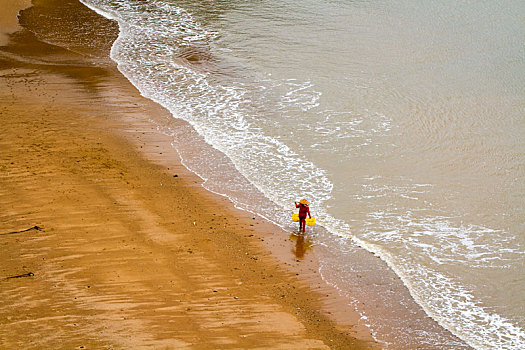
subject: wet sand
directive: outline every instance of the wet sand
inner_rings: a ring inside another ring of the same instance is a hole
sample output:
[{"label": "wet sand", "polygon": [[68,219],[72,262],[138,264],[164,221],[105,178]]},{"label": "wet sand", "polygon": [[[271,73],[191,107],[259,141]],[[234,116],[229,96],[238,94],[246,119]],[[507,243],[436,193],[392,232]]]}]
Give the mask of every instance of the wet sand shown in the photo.
[{"label": "wet sand", "polygon": [[[86,21],[94,29],[103,19],[75,1],[34,1],[34,7],[24,12],[21,21],[24,29],[8,34],[9,44],[0,48],[0,235],[2,257],[0,267],[0,349],[142,348],[213,349],[246,348],[321,349],[378,348],[367,328],[358,322],[359,316],[337,293],[320,280],[312,250],[302,238],[293,237],[274,226],[234,208],[229,201],[202,189],[202,180],[183,167],[169,137],[161,135],[152,120],[171,117],[166,110],[139,95],[135,88],[121,75],[107,56],[116,29],[99,41],[88,34],[71,33],[71,37],[61,36],[66,45],[50,44],[48,28],[59,25],[62,33],[70,32],[67,23],[52,23],[53,12],[67,9],[70,22]],[[0,0],[2,8],[10,0]]]},{"label": "wet sand", "polygon": [[20,9],[28,8],[31,4],[31,0],[12,0],[10,1],[4,1],[0,2],[2,7],[2,11],[0,14],[0,45],[6,45],[9,40],[9,35],[21,29],[20,24],[19,26],[17,15]]}]

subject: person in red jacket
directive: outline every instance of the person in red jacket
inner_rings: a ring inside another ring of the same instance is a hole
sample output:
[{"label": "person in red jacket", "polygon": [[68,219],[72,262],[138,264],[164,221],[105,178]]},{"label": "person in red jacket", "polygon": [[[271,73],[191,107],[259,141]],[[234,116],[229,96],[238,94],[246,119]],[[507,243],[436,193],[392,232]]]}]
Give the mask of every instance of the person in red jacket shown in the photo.
[{"label": "person in red jacket", "polygon": [[309,201],[305,199],[301,199],[299,203],[295,202],[296,208],[299,208],[299,217],[300,229],[299,231],[305,232],[306,220],[306,218],[307,214],[310,219],[311,217],[310,212],[308,207]]}]

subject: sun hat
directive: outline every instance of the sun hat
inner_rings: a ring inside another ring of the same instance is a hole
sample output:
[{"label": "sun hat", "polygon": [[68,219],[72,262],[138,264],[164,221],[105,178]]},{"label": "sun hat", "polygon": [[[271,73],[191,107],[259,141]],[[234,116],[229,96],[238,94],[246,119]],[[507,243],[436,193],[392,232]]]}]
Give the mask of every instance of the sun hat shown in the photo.
[{"label": "sun hat", "polygon": [[299,203],[304,205],[308,205],[309,203],[309,201],[305,199],[301,199]]}]

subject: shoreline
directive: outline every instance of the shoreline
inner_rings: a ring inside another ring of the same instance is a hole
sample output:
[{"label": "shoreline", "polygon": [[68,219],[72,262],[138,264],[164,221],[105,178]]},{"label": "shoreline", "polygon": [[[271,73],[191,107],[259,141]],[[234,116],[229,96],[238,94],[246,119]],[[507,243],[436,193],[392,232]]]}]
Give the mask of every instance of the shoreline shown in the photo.
[{"label": "shoreline", "polygon": [[[359,323],[367,324],[371,316],[375,317],[375,321],[366,326],[373,330],[372,337],[384,347],[395,348],[417,347],[421,348],[447,346],[453,346],[459,348],[471,348],[465,342],[442,324],[442,319],[433,317],[420,299],[409,290],[409,284],[396,273],[395,266],[391,266],[391,262],[382,258],[369,246],[363,249],[363,242],[355,243],[357,250],[350,259],[346,260],[347,266],[356,266],[357,274],[349,278],[354,280],[341,288],[331,279],[312,274],[326,270],[320,261],[326,258],[332,258],[331,252],[322,245],[311,251],[310,268],[300,270],[301,274],[306,277],[310,284],[324,290],[323,294],[327,293],[323,301],[331,306],[328,313],[339,323],[355,322],[359,319]],[[289,254],[290,249],[283,244],[279,237],[266,236],[266,245],[273,256],[286,265],[290,265]],[[295,251],[304,250],[304,246],[308,245],[308,236],[301,238],[306,238],[306,243],[301,243],[297,236],[284,231],[282,233],[290,236],[289,242],[295,241],[302,246]],[[167,130],[171,130],[174,125],[184,125],[192,132],[196,132],[190,125],[177,119],[177,121],[170,121]],[[194,149],[195,145],[187,146],[175,141],[178,153],[182,149]],[[219,193],[201,184],[209,191],[234,201],[228,197],[227,191]],[[249,217],[256,214],[246,209],[240,214]],[[137,87],[142,86],[130,76],[128,79]],[[356,285],[361,285],[360,294],[356,293]],[[93,10],[104,17],[103,11]],[[159,124],[159,131],[167,126]],[[194,172],[187,166],[190,171],[198,176],[198,172]],[[344,314],[350,310],[353,315]],[[165,166],[170,163],[160,161]],[[329,302],[330,297],[337,301]],[[362,317],[356,319],[358,312]],[[376,288],[382,285],[386,288]],[[121,73],[126,76],[124,69]],[[146,89],[145,96],[149,95]],[[274,227],[270,222],[269,227]]]},{"label": "shoreline", "polygon": [[[359,316],[334,289],[324,285],[316,270],[314,260],[284,266],[275,255],[286,261],[296,260],[289,250],[288,234],[263,220],[234,208],[231,202],[202,188],[202,180],[182,166],[176,151],[171,147],[169,137],[160,135],[148,119],[149,115],[170,116],[163,108],[139,95],[135,88],[117,71],[116,65],[103,57],[91,58],[41,42],[25,31],[11,35],[11,42],[2,56],[2,99],[7,102],[2,109],[2,158],[9,160],[1,172],[2,192],[2,242],[7,258],[0,277],[27,276],[2,280],[0,339],[5,346],[29,347],[59,344],[64,347],[92,346],[206,348],[237,346],[245,347],[294,345],[303,348],[378,348],[365,326],[359,324]],[[17,311],[22,305],[26,311],[23,315]],[[36,225],[40,228],[21,232]]]}]

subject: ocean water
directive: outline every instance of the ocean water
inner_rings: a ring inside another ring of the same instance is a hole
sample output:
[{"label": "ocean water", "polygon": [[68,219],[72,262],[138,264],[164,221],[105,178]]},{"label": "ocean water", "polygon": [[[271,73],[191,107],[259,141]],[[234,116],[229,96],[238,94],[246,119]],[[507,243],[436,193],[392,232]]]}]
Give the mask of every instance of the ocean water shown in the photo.
[{"label": "ocean water", "polygon": [[[380,327],[386,322],[362,310],[362,319],[386,348],[392,343],[409,347],[460,348],[466,344],[477,349],[525,349],[525,217],[524,213],[525,131],[525,3],[521,1],[436,1],[264,0],[259,1],[81,0],[86,6],[119,23],[120,34],[110,53],[121,71],[145,96],[165,106],[177,118],[188,122],[188,127],[172,128],[169,120],[157,122],[160,131],[171,135],[185,165],[204,179],[209,190],[229,197],[239,207],[258,214],[292,232],[296,229],[290,219],[294,201],[308,197],[317,224],[306,237],[324,251],[320,271],[326,282],[337,287],[359,311],[358,299],[372,287],[377,288],[381,305],[408,305],[403,298],[389,294],[395,282],[404,284],[412,300],[431,318],[460,339],[449,337],[432,328],[411,323],[408,316],[388,315],[390,333]],[[406,314],[418,313],[407,306]],[[365,274],[366,286],[358,280]]]}]

